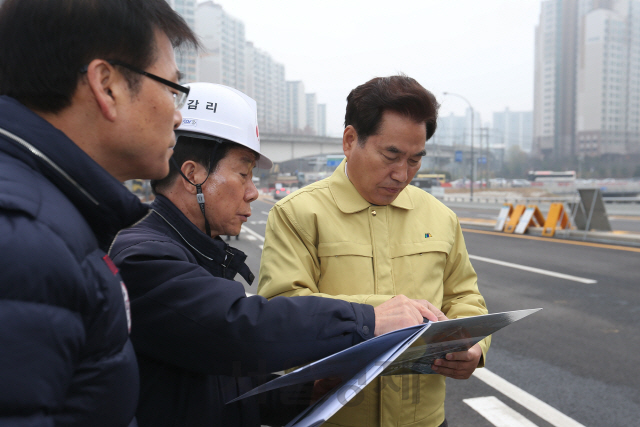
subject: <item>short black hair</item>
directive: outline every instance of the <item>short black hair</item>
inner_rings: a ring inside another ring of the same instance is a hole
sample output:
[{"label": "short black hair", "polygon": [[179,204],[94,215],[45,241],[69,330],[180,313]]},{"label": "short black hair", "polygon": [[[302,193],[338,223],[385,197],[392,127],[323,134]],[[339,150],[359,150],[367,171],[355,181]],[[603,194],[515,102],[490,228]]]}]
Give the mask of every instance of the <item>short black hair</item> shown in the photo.
[{"label": "short black hair", "polygon": [[[175,166],[176,163],[180,168],[187,161],[191,160],[209,169],[212,175],[217,169],[219,162],[226,157],[230,150],[236,148],[248,148],[240,144],[223,139],[219,139],[218,142],[208,139],[199,138],[194,136],[188,136],[182,135],[178,137],[171,161],[169,174],[164,178],[160,180],[152,180],[151,183],[152,192],[156,195],[161,194],[174,183],[176,178],[180,176],[179,170]],[[256,155],[256,160],[258,159],[258,155]]]},{"label": "short black hair", "polygon": [[[140,69],[145,69],[155,61],[157,50],[155,43],[155,30],[165,33],[174,47],[186,45],[196,49],[200,47],[197,37],[182,18],[170,7],[166,0],[5,0],[0,9],[0,95],[9,95],[33,110],[52,113],[56,113],[69,106],[81,75],[80,69],[94,59],[117,60],[128,63]],[[122,70],[133,91],[141,76]]]},{"label": "short black hair", "polygon": [[353,89],[347,97],[347,105],[345,117],[345,127],[352,125],[358,136],[358,143],[363,146],[369,136],[377,134],[381,124],[383,113],[387,111],[393,111],[410,118],[417,123],[426,123],[426,140],[430,139],[436,130],[439,105],[434,95],[423,87],[414,79],[404,75],[397,75],[388,77],[377,77]]}]

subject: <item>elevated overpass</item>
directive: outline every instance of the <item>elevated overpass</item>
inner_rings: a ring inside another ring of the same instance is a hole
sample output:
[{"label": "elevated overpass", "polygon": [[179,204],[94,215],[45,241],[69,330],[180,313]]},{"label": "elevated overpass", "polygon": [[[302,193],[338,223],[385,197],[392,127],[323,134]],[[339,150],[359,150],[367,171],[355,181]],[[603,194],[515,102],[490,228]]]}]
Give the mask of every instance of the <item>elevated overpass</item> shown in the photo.
[{"label": "elevated overpass", "polygon": [[[260,136],[261,144],[261,149],[264,154],[276,163],[279,163],[295,159],[326,154],[343,154],[342,138],[289,134],[262,133]],[[426,157],[431,164],[435,161],[436,167],[443,167],[450,163],[454,163],[455,152],[459,150],[463,152],[463,160],[462,167],[469,164],[470,152],[470,146],[450,146],[431,144],[428,141],[426,147],[427,153]],[[474,157],[479,157],[479,149],[475,146]],[[486,156],[485,149],[481,155]]]}]

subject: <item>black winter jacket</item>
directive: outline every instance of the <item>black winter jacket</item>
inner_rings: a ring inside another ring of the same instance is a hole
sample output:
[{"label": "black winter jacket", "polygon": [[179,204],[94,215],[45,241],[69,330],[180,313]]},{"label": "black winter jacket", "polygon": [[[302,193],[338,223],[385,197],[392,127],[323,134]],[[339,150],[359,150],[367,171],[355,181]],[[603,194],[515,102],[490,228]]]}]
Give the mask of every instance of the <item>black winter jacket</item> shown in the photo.
[{"label": "black winter jacket", "polygon": [[220,239],[210,239],[193,224],[166,197],[158,196],[151,206],[153,212],[136,226],[122,231],[115,241],[110,253],[129,287],[133,319],[132,338],[140,364],[141,392],[137,418],[140,427],[184,426],[195,427],[228,426],[260,426],[256,403],[250,399],[229,406],[224,403],[257,385],[248,378],[237,378],[245,375],[258,376],[316,360],[353,345],[373,336],[375,318],[372,306],[316,297],[276,298],[269,301],[259,296],[247,297],[242,284],[231,280],[239,269],[251,283],[244,261],[246,256]]},{"label": "black winter jacket", "polygon": [[148,209],[120,183],[90,158],[64,134],[12,98],[1,96],[0,101],[0,426],[127,426],[134,416],[139,386],[137,365],[130,341],[121,279],[105,252],[118,230],[144,217]]}]

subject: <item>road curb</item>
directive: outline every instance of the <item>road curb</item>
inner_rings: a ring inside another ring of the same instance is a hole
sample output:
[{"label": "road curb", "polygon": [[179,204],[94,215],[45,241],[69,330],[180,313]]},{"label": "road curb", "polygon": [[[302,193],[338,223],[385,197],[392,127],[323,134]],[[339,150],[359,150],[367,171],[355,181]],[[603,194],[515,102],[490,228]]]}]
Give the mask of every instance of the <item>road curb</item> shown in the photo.
[{"label": "road curb", "polygon": [[[579,241],[608,244],[636,247],[640,247],[640,235],[616,234],[608,232],[591,231],[587,232],[576,230],[556,230],[554,237],[546,237],[550,239],[559,239]],[[492,231],[498,234],[506,234],[494,230],[495,225],[471,221],[460,221],[461,225],[467,228],[488,231]],[[542,237],[542,227],[529,227],[524,235]]]}]

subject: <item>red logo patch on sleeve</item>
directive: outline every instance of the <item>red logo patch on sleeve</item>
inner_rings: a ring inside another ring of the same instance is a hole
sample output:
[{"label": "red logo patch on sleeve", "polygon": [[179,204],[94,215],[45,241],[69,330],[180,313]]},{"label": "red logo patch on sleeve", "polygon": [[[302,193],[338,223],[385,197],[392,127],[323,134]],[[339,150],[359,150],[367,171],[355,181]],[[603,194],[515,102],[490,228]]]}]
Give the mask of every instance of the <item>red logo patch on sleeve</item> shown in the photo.
[{"label": "red logo patch on sleeve", "polygon": [[119,270],[118,269],[108,255],[106,255],[102,258],[105,263],[113,274],[114,275],[116,275],[117,274]]}]

